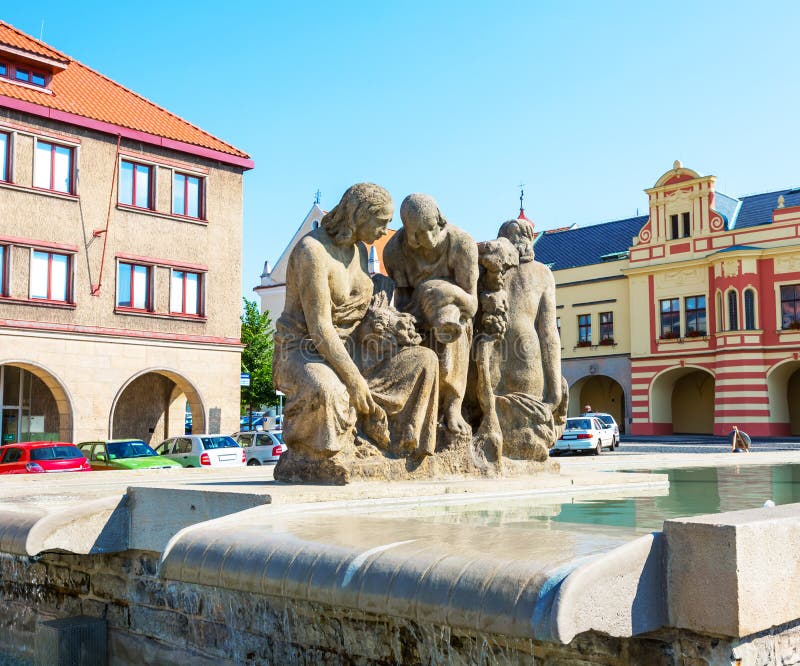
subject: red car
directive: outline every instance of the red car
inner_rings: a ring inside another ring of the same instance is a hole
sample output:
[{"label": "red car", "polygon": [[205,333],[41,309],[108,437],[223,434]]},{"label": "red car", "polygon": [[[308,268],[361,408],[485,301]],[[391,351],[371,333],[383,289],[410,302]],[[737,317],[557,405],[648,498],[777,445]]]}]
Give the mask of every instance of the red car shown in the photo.
[{"label": "red car", "polygon": [[26,442],[7,445],[0,447],[0,474],[52,473],[56,472],[91,471],[91,467],[86,457],[74,444],[62,442]]}]

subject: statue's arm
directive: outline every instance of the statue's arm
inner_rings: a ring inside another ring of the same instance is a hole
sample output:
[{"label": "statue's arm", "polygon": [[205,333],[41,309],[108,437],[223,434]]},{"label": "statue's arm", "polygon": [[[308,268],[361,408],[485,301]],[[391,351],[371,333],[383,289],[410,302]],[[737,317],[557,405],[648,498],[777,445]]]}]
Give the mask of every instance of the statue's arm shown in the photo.
[{"label": "statue's arm", "polygon": [[538,271],[539,278],[544,286],[539,305],[535,326],[540,343],[545,392],[542,400],[554,409],[560,404],[562,395],[561,366],[561,343],[557,327],[556,316],[555,282],[552,274],[546,267],[542,266],[542,270]]},{"label": "statue's arm", "polygon": [[477,285],[479,273],[478,254],[478,249],[477,245],[470,236],[463,232],[458,231],[452,251],[454,252],[451,261],[455,286],[454,293],[456,303],[466,317],[471,318],[476,314],[478,307]]},{"label": "statue's arm", "polygon": [[294,263],[289,274],[295,276],[302,276],[304,287],[299,291],[301,304],[310,336],[317,350],[330,365],[347,388],[351,396],[356,398],[366,385],[365,381],[348,353],[333,324],[331,317],[332,305],[329,284],[329,265],[332,260],[323,247],[315,243],[300,243],[293,254]]}]

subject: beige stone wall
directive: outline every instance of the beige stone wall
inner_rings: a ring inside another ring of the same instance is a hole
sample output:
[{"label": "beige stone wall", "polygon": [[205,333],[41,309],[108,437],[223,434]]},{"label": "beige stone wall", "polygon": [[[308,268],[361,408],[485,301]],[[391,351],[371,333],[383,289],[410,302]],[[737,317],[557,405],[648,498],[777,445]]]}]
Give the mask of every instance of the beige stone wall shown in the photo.
[{"label": "beige stone wall", "polygon": [[1,594],[0,621],[5,629],[0,656],[33,662],[36,652],[36,622],[81,615],[106,619],[110,661],[120,665],[150,663],[208,666],[231,663],[268,664],[312,663],[377,665],[458,663],[463,664],[592,664],[596,666],[762,665],[795,663],[800,640],[800,628],[796,621],[741,639],[697,634],[687,630],[664,630],[633,638],[616,638],[593,632],[580,633],[567,645],[530,639],[516,639],[488,631],[478,635],[458,628],[275,597],[163,580],[158,575],[158,554],[131,550],[123,553],[91,556],[47,553],[33,562],[29,559],[0,553],[0,579],[10,581]]},{"label": "beige stone wall", "polygon": [[[130,339],[108,336],[72,335],[68,337],[56,334],[0,328],[0,364],[19,364],[56,386],[56,401],[60,397],[61,409],[69,415],[62,436],[75,442],[115,436],[131,436],[131,428],[143,429],[148,440],[181,434],[184,428],[183,419],[171,414],[169,408],[175,383],[179,382],[184,393],[193,389],[196,393],[195,400],[206,419],[195,417],[195,424],[207,424],[211,410],[220,410],[220,431],[233,434],[238,428],[240,352],[237,345],[213,345]],[[153,378],[158,390],[152,392],[136,389],[136,379],[149,372],[162,375],[168,379]],[[124,432],[110,432],[112,411],[116,408]],[[126,403],[125,391],[131,387],[128,398],[133,397],[135,404]]]},{"label": "beige stone wall", "polygon": [[[0,318],[131,330],[238,339],[241,302],[242,170],[184,154],[123,140],[122,149],[144,161],[156,163],[156,213],[128,210],[117,205],[117,142],[114,137],[1,109],[0,125],[13,126],[13,185],[0,185],[0,208],[3,212],[1,236],[12,236],[37,241],[70,245],[78,248],[74,263],[74,309],[61,309],[0,300]],[[169,267],[155,268],[155,300],[160,316],[115,314],[117,253],[147,257],[166,262],[206,266],[205,303],[206,321],[189,321],[168,316]],[[76,198],[31,190],[34,136],[47,140],[75,141],[79,175]],[[207,225],[170,216],[172,170],[176,164],[200,174],[207,171],[206,186]],[[11,255],[11,296],[17,299],[29,298],[29,247],[14,246]],[[100,294],[91,296],[92,286],[99,283],[104,241],[103,236],[93,237],[93,231],[105,229],[110,199],[111,207]]]}]

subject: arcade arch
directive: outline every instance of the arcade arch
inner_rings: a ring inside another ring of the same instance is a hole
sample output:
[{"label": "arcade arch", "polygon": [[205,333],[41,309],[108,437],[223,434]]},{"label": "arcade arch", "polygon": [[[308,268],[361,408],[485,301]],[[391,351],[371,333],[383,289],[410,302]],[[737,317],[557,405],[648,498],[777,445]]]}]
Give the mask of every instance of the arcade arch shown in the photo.
[{"label": "arcade arch", "polygon": [[706,369],[694,366],[683,366],[667,370],[656,376],[651,384],[650,395],[650,419],[652,423],[671,424],[673,434],[713,434],[715,379],[713,374]]},{"label": "arcade arch", "polygon": [[73,441],[73,415],[72,400],[63,384],[52,371],[38,364],[23,360],[10,359],[0,362],[0,405],[2,413],[0,420],[0,434],[3,444],[20,441],[52,440],[57,441]]},{"label": "arcade arch", "polygon": [[206,432],[205,410],[200,394],[189,380],[174,370],[163,368],[152,368],[134,375],[120,388],[111,406],[109,432],[111,438],[138,438],[154,446],[169,437],[185,434],[185,407],[188,402],[192,415],[192,431],[198,433]]},{"label": "arcade arch", "polygon": [[781,362],[769,371],[767,377],[767,385],[771,422],[777,424],[788,424],[790,436],[800,436],[800,360],[791,360]]},{"label": "arcade arch", "polygon": [[602,375],[589,375],[578,380],[570,385],[569,398],[569,416],[576,416],[580,413],[584,405],[590,405],[595,412],[604,412],[612,415],[620,428],[620,432],[626,432],[626,415],[624,389],[620,383],[610,376]]}]

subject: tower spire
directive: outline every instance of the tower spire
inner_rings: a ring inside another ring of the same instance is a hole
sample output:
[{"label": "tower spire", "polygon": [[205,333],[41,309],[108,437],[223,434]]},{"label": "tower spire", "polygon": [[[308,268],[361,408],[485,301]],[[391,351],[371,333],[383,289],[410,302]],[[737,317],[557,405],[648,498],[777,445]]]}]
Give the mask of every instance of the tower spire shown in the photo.
[{"label": "tower spire", "polygon": [[524,183],[519,184],[520,192],[520,209],[518,219],[523,219],[528,220],[525,214],[524,207],[524,187],[525,187]]}]

